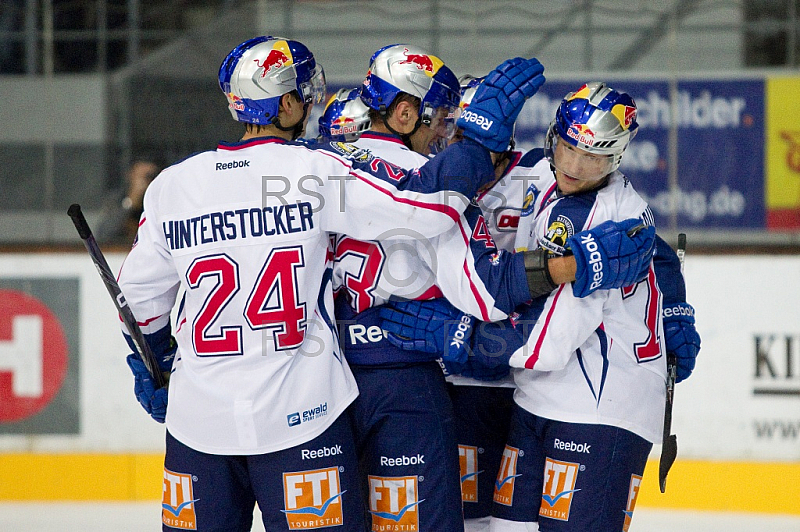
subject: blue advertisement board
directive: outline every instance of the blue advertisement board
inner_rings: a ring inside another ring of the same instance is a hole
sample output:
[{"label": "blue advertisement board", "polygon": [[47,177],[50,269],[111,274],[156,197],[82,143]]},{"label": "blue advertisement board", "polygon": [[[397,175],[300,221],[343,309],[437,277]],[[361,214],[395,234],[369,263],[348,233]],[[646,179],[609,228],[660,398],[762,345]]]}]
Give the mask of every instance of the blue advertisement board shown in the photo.
[{"label": "blue advertisement board", "polygon": [[[677,86],[677,193],[672,194],[670,184],[669,144],[672,110],[669,81],[665,80],[638,80],[612,79],[607,81],[613,88],[631,93],[637,103],[639,131],[623,158],[621,169],[652,206],[659,228],[671,227],[674,221],[679,228],[706,228],[733,229],[765,227],[764,188],[764,80],[728,80],[678,81]],[[547,128],[562,98],[569,92],[578,89],[583,82],[548,81],[526,105],[517,122],[517,140],[524,149],[541,146]]]},{"label": "blue advertisement board", "polygon": [[[672,110],[669,79],[638,80],[613,78],[604,80],[613,88],[630,93],[637,103],[639,131],[623,158],[621,169],[631,180],[635,188],[650,204],[660,228],[703,229],[763,229],[766,225],[764,190],[765,83],[762,79],[710,80],[679,80],[676,85],[677,157],[676,188],[670,187],[670,134]],[[548,80],[538,93],[527,102],[517,121],[516,138],[519,149],[525,150],[542,146],[545,133],[563,96],[581,86],[585,80]],[[321,109],[315,111],[309,129],[316,134],[316,120]],[[328,86],[329,94],[341,87]]]}]

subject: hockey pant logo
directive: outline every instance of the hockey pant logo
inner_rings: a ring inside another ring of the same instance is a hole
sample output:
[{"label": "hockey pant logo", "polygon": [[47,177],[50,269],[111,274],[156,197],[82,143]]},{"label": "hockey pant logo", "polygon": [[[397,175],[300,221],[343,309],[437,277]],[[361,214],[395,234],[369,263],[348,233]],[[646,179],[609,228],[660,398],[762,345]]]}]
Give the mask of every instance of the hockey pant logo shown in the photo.
[{"label": "hockey pant logo", "polygon": [[369,510],[372,517],[372,528],[373,532],[401,530],[419,530],[419,504],[425,500],[418,500],[418,491],[417,476],[387,477],[369,476]]},{"label": "hockey pant logo", "polygon": [[482,471],[478,471],[478,448],[474,446],[458,445],[461,481],[462,502],[478,502],[478,476]]},{"label": "hockey pant logo", "polygon": [[564,521],[568,521],[574,493],[581,490],[575,489],[580,464],[555,460],[548,457],[545,462],[542,501],[539,512],[540,516]]},{"label": "hockey pant logo", "polygon": [[174,528],[185,530],[197,530],[197,522],[194,505],[196,501],[193,497],[193,475],[173,472],[165,468],[163,476],[162,501],[162,521],[164,525]]},{"label": "hockey pant logo", "polygon": [[633,474],[631,476],[631,480],[629,486],[628,498],[625,511],[625,517],[623,527],[623,532],[628,532],[633,513],[640,489],[642,478],[642,476]]},{"label": "hockey pant logo", "polygon": [[501,464],[495,484],[493,498],[494,502],[506,506],[512,506],[513,502],[515,479],[520,476],[517,472],[517,462],[521,451],[517,448],[506,445],[503,452]]},{"label": "hockey pant logo", "polygon": [[340,491],[339,472],[339,467],[331,467],[298,472],[284,473],[283,477],[285,508],[282,512],[286,515],[288,528],[292,530],[308,530],[325,527],[343,525],[343,514],[341,498],[344,491]]}]

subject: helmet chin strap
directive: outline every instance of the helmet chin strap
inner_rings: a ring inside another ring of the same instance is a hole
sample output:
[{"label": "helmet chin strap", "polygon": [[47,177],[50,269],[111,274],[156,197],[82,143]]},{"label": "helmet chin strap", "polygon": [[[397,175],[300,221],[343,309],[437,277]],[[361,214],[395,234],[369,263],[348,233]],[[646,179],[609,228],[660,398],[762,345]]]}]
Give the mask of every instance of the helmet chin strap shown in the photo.
[{"label": "helmet chin strap", "polygon": [[390,126],[387,119],[385,106],[381,106],[379,111],[384,125],[391,133],[399,137],[405,146],[412,151],[416,151],[413,147],[411,140],[411,136],[417,132],[422,123],[422,116],[419,114],[413,129],[410,133],[401,133]]},{"label": "helmet chin strap", "polygon": [[292,132],[292,140],[295,140],[301,136],[303,132],[305,119],[307,115],[310,104],[304,102],[303,107],[303,113],[300,119],[296,124],[289,126],[284,126],[280,124],[280,120],[278,116],[272,117],[271,124],[281,131]]}]

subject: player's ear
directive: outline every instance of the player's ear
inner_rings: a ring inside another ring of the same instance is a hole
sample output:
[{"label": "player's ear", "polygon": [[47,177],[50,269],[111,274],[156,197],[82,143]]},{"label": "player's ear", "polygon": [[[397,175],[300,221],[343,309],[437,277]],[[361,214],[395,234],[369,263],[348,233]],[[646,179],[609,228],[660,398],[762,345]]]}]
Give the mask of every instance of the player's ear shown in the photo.
[{"label": "player's ear", "polygon": [[397,118],[398,122],[404,127],[409,124],[413,124],[416,120],[416,110],[413,104],[408,101],[400,101],[397,105],[393,115]]}]

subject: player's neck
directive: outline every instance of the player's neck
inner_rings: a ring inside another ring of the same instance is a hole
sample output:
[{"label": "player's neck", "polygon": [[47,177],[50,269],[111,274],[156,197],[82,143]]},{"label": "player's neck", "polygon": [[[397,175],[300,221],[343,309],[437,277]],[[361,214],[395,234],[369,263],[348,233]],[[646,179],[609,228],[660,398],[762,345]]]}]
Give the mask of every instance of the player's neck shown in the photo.
[{"label": "player's neck", "polygon": [[246,131],[240,141],[245,141],[257,138],[270,137],[278,137],[287,140],[292,140],[292,132],[288,131],[283,131],[273,126],[261,126],[263,127],[253,129]]}]

